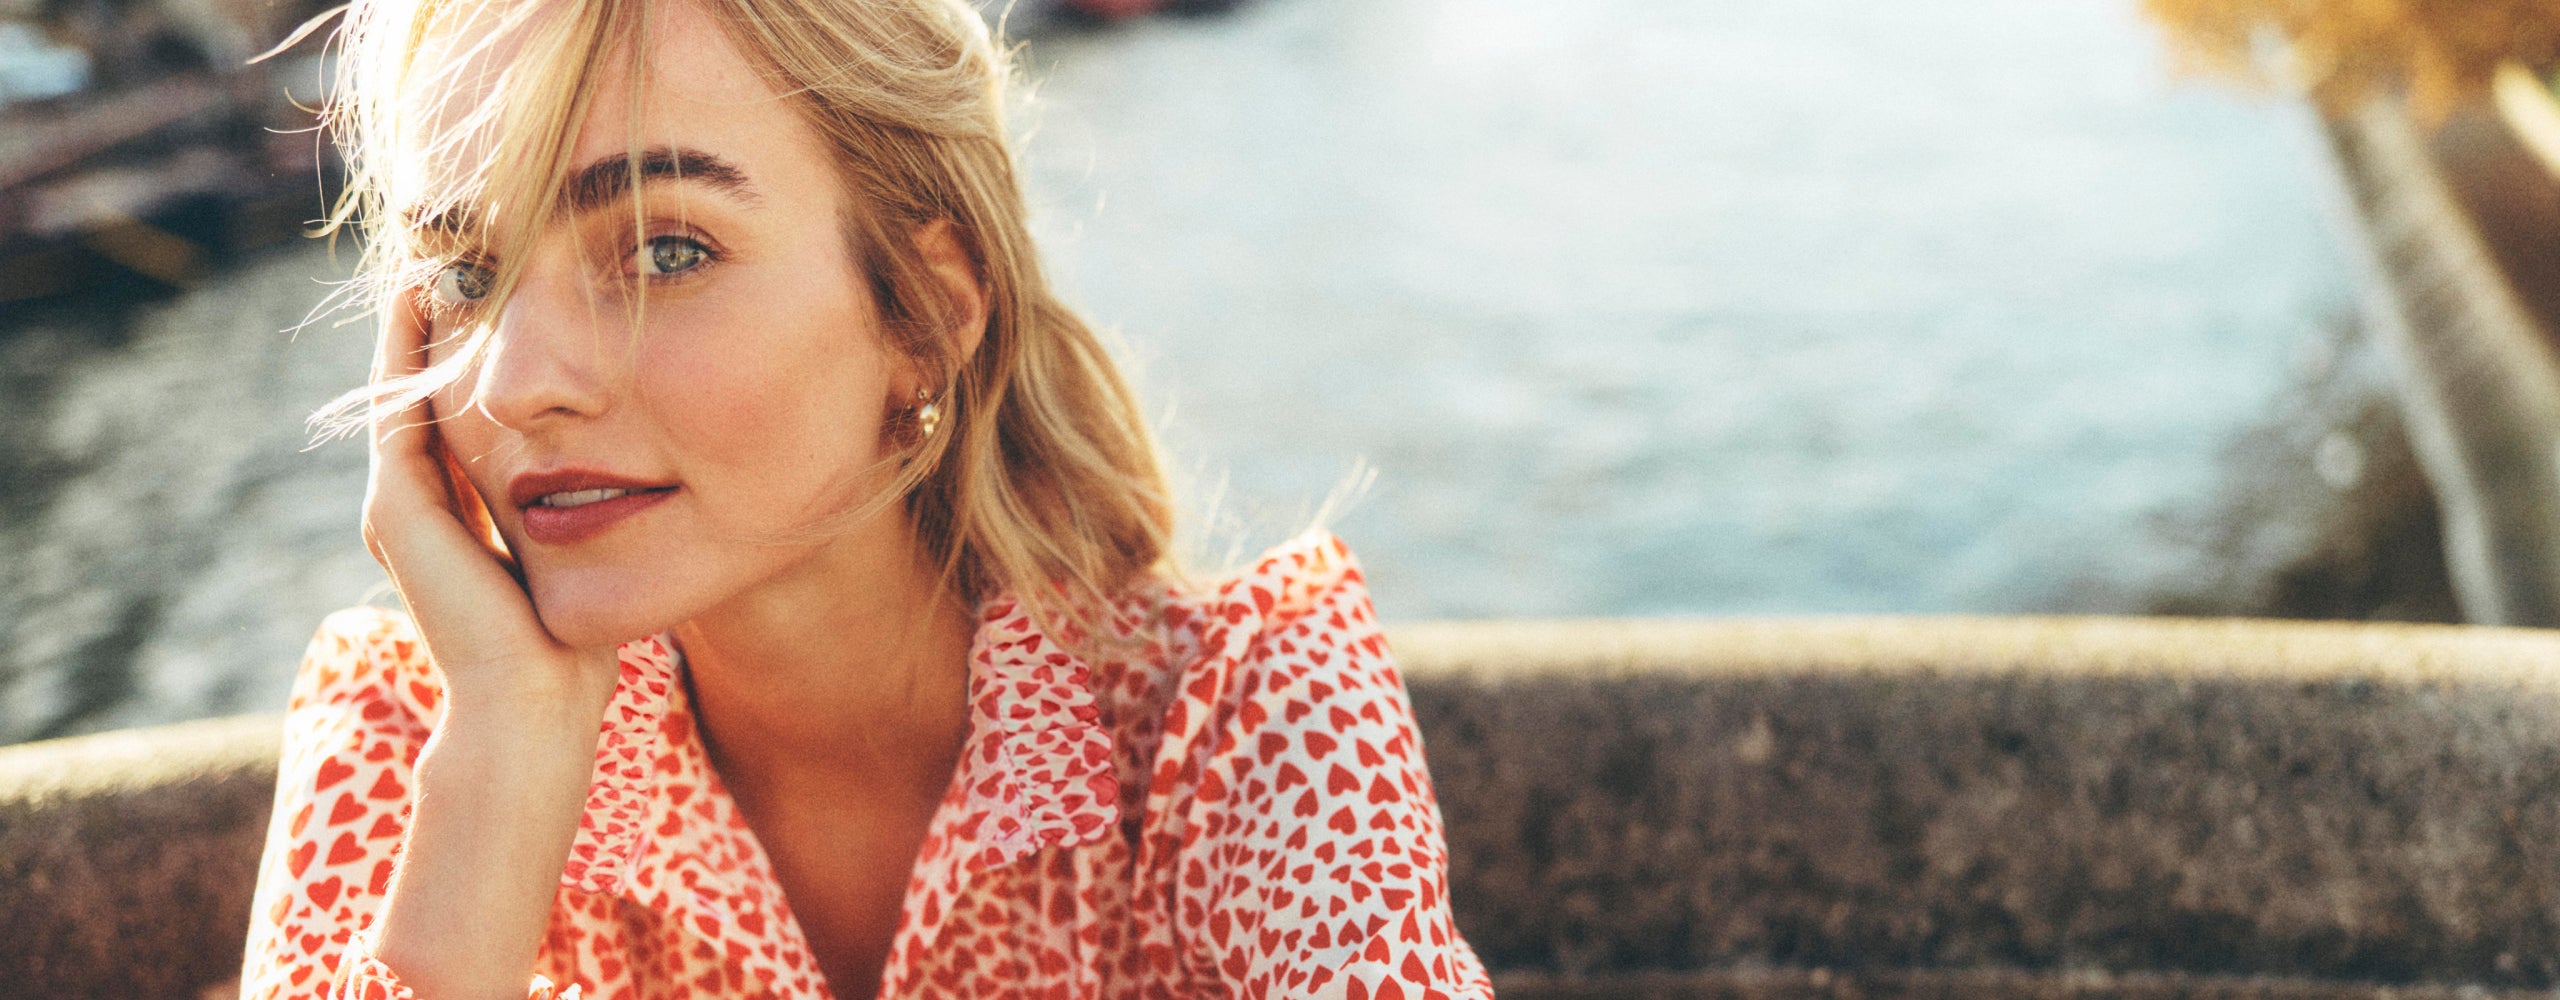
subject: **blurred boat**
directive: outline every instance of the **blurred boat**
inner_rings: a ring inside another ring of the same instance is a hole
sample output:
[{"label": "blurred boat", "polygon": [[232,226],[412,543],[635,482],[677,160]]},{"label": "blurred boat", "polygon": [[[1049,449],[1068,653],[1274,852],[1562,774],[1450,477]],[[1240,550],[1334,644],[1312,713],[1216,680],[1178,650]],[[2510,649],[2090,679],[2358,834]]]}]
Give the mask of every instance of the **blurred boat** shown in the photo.
[{"label": "blurred boat", "polygon": [[289,238],[322,212],[338,169],[300,102],[317,102],[324,62],[306,54],[280,65],[247,63],[249,40],[279,35],[277,25],[313,6],[303,2],[263,5],[92,2],[58,4],[43,24],[0,6],[0,73],[0,307],[105,290],[190,286],[232,255]]}]

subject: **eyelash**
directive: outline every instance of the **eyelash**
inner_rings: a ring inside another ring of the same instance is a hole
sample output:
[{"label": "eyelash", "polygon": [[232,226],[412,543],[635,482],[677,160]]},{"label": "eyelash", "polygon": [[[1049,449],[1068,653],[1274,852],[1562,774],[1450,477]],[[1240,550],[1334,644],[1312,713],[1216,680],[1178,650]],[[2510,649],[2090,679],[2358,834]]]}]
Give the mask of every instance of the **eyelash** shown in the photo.
[{"label": "eyelash", "polygon": [[627,277],[638,277],[638,265],[643,256],[660,247],[673,244],[688,247],[700,255],[699,260],[679,271],[646,276],[655,282],[664,283],[689,280],[724,259],[724,255],[707,241],[692,233],[670,232],[647,236],[624,258],[632,264],[626,271]]}]

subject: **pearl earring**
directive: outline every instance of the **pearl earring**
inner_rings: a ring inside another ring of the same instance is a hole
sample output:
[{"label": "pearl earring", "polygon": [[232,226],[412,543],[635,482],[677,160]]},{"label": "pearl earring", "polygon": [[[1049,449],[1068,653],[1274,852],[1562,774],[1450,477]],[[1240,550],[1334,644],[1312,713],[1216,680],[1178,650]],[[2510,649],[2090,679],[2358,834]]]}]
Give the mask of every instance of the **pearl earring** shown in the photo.
[{"label": "pearl earring", "polygon": [[916,405],[913,410],[920,438],[931,438],[943,417],[940,404],[929,391],[919,388],[916,395]]}]

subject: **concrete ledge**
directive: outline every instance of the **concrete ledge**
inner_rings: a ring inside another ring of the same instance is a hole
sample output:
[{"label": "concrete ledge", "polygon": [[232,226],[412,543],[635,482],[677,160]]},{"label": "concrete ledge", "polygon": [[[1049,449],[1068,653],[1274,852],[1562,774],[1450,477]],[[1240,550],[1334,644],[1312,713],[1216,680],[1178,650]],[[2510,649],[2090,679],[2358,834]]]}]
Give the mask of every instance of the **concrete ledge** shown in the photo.
[{"label": "concrete ledge", "polygon": [[[1923,619],[1426,623],[1393,629],[1447,816],[1459,921],[1509,997],[2451,998],[2549,995],[2560,972],[2560,633],[2482,628],[2130,619]],[[271,794],[276,720],[258,716],[0,748],[0,996],[192,996],[234,973],[253,866]]]},{"label": "concrete ledge", "polygon": [[2150,974],[2113,975],[2100,971],[2041,973],[2002,969],[1929,970],[1919,969],[1873,970],[1855,975],[1826,969],[1755,968],[1564,977],[1525,973],[1496,974],[1496,992],[1505,1000],[1865,1000],[1888,997],[1909,1000],[2230,1000],[2549,1000],[2548,991],[2489,990],[2474,986],[2394,986],[2319,980]]},{"label": "concrete ledge", "polygon": [[204,986],[237,977],[257,860],[273,796],[281,723],[276,716],[250,716],[0,748],[0,929],[0,997],[195,997]]},{"label": "concrete ledge", "polygon": [[1900,970],[2013,970],[2022,975],[2111,974],[2547,989],[2560,979],[2560,633],[2461,627],[2110,619],[1888,619],[1779,621],[1497,623],[1412,626],[1395,633],[1449,825],[1459,923],[1491,967],[1570,977],[1651,969],[1826,968],[1853,982]]}]

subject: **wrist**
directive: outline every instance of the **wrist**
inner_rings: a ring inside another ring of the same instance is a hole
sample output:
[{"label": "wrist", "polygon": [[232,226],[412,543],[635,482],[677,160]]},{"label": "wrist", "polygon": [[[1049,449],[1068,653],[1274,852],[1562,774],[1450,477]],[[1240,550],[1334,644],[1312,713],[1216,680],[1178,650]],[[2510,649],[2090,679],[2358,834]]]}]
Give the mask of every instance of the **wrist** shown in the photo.
[{"label": "wrist", "polygon": [[479,668],[445,671],[445,721],[466,720],[508,728],[573,726],[592,734],[600,724],[621,672],[610,650],[594,661],[575,664],[493,664]]},{"label": "wrist", "polygon": [[417,760],[412,820],[371,953],[424,997],[521,997],[588,793],[595,730],[590,725],[582,738],[560,728],[485,727],[466,714],[458,726],[437,730]]},{"label": "wrist", "polygon": [[559,703],[492,696],[447,699],[441,717],[421,752],[421,771],[431,767],[430,761],[446,761],[449,770],[458,771],[487,767],[522,778],[526,769],[561,770],[584,774],[591,766],[602,726],[602,710],[580,711]]}]

